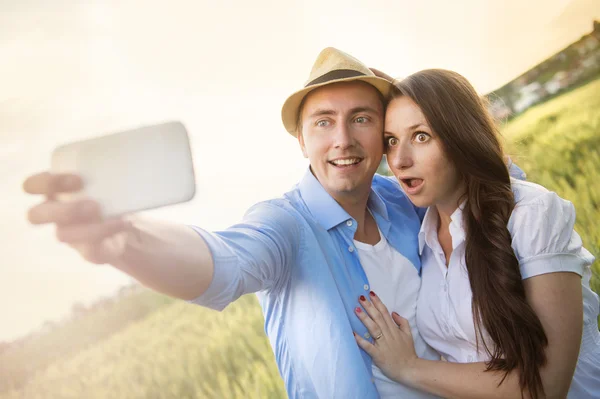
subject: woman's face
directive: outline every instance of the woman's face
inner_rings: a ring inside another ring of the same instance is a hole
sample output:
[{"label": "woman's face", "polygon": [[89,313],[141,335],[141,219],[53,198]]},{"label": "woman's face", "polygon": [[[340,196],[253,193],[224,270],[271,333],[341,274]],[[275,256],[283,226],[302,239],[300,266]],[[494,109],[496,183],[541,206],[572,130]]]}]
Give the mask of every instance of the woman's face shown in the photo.
[{"label": "woman's face", "polygon": [[402,96],[392,100],[389,104],[386,112],[384,137],[388,165],[410,199],[416,206],[423,207],[435,206],[451,214],[457,208],[460,197],[464,192],[464,184],[455,167],[446,155],[441,141],[437,135],[431,128],[418,105],[407,96]]}]

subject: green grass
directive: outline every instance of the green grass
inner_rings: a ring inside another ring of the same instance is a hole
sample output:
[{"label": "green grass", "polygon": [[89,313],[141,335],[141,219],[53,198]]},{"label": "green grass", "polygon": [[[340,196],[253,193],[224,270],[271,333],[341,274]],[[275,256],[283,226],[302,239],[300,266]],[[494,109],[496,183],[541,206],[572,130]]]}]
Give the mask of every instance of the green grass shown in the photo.
[{"label": "green grass", "polygon": [[[155,294],[146,292],[131,299],[129,305],[113,307],[86,315],[83,321],[74,322],[45,336],[29,339],[0,353],[0,399],[29,398],[284,398],[285,392],[263,329],[263,319],[255,296],[245,296],[221,313],[178,302],[169,301]],[[581,234],[584,244],[596,257],[600,256],[600,107],[600,79],[529,110],[502,128],[508,151],[528,175],[528,179],[543,185],[574,203],[577,211],[577,231]],[[593,286],[597,293],[600,287],[598,262],[594,266]],[[146,307],[152,302],[152,312]],[[133,305],[136,300],[143,305]]]},{"label": "green grass", "polygon": [[180,302],[163,306],[143,320],[132,324],[122,331],[68,359],[58,361],[36,375],[31,380],[23,389],[4,393],[1,398],[25,398],[29,399],[68,398],[238,398],[285,398],[285,391],[277,370],[272,352],[264,333],[262,315],[255,296],[245,296],[221,313]]},{"label": "green grass", "polygon": [[82,312],[76,317],[53,327],[42,333],[35,333],[14,342],[0,353],[0,393],[12,389],[23,387],[34,373],[44,369],[58,360],[65,360],[77,355],[81,351],[105,339],[138,320],[143,319],[163,305],[171,303],[175,300],[143,289],[142,292],[130,293],[119,299],[99,301],[95,307]]}]

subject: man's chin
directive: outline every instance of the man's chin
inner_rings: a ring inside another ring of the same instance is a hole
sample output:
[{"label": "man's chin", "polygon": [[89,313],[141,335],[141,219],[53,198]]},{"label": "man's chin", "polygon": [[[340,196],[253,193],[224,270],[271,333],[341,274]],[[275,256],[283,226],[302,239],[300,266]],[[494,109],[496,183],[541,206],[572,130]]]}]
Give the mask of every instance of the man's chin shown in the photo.
[{"label": "man's chin", "polygon": [[334,191],[340,195],[347,196],[359,196],[366,193],[370,192],[371,186],[371,181],[368,182],[360,180],[362,181],[347,181],[341,184],[333,185]]}]

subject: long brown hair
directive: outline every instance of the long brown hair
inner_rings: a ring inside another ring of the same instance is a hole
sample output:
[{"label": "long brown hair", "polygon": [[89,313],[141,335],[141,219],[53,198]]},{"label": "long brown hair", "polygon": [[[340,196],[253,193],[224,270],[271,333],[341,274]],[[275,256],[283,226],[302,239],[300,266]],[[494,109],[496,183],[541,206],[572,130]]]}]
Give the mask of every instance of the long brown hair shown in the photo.
[{"label": "long brown hair", "polygon": [[[521,391],[526,392],[534,399],[544,393],[539,369],[546,363],[545,349],[549,341],[538,317],[527,301],[518,261],[511,246],[511,236],[506,226],[515,204],[509,174],[496,126],[486,107],[486,103],[464,77],[452,71],[434,69],[421,71],[395,83],[396,89],[391,97],[408,96],[419,106],[433,131],[439,136],[445,152],[466,183],[464,222],[466,227],[466,239],[465,260],[472,293],[472,310],[476,328],[477,348],[481,342],[491,358],[486,364],[487,371],[499,371],[504,373],[501,384],[509,372],[517,369]],[[490,347],[483,336],[482,326],[489,335],[494,345]]]}]

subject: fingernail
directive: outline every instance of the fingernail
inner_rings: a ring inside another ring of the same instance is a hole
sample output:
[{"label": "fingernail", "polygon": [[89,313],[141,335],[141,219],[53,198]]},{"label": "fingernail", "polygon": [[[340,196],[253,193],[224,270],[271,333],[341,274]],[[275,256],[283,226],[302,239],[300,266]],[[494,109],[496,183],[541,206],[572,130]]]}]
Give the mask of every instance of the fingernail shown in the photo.
[{"label": "fingernail", "polygon": [[399,316],[399,314],[394,311],[394,312],[391,313],[394,315]]},{"label": "fingernail", "polygon": [[359,297],[360,301],[366,301],[366,299],[364,295],[362,295]]},{"label": "fingernail", "polygon": [[360,307],[356,307],[355,310],[356,313],[361,313],[362,311]]},{"label": "fingernail", "polygon": [[356,338],[356,333],[354,332],[353,333],[353,334]]},{"label": "fingernail", "polygon": [[372,297],[376,297],[376,294],[372,291],[370,291],[370,296]]}]

